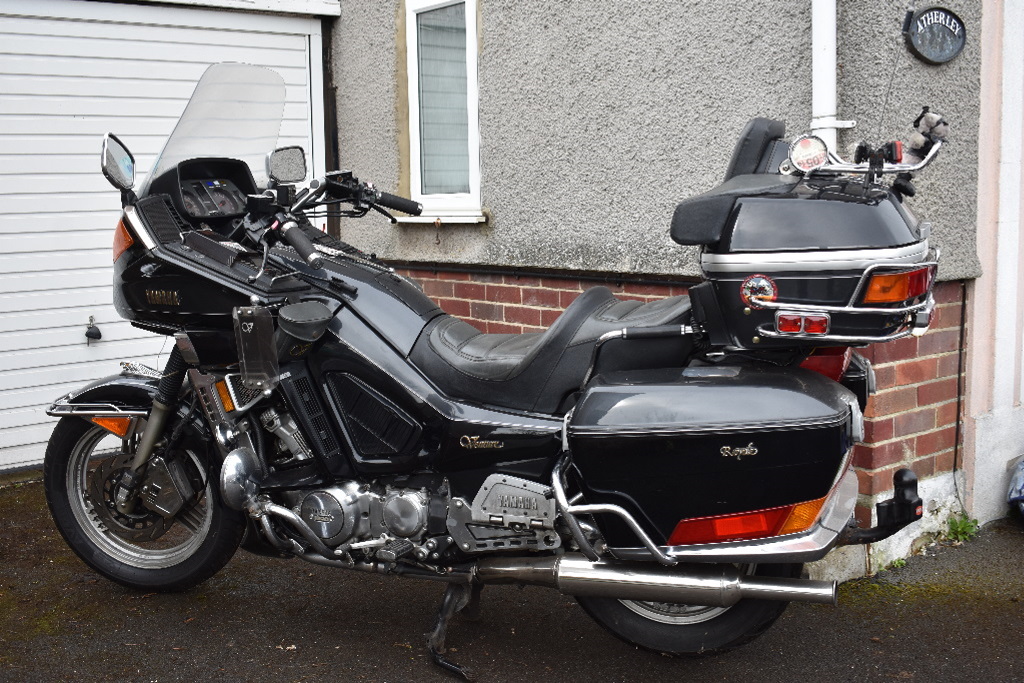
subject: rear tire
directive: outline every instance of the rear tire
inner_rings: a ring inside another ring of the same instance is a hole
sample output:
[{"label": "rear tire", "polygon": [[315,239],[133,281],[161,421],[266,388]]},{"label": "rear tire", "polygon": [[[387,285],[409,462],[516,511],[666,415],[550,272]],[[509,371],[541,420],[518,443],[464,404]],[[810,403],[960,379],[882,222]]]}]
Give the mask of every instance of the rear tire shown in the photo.
[{"label": "rear tire", "polygon": [[111,501],[114,485],[132,454],[129,444],[104,429],[77,417],[64,417],[56,426],[48,444],[44,462],[44,486],[49,509],[58,529],[70,547],[89,566],[111,580],[133,588],[155,591],[175,591],[188,589],[209,578],[229,561],[238,546],[245,528],[245,517],[240,513],[229,509],[220,502],[218,482],[219,464],[199,430],[191,425],[185,429],[174,456],[181,460],[199,494],[169,521],[137,504],[137,513],[127,517],[117,512]]},{"label": "rear tire", "polygon": [[[788,602],[748,599],[744,599],[728,607],[714,607],[578,596],[577,601],[592,618],[617,637],[633,645],[669,656],[701,656],[721,653],[746,644],[765,632],[786,609]],[[750,565],[742,569],[757,576],[780,577],[800,577],[803,564],[771,564],[767,565]]]}]

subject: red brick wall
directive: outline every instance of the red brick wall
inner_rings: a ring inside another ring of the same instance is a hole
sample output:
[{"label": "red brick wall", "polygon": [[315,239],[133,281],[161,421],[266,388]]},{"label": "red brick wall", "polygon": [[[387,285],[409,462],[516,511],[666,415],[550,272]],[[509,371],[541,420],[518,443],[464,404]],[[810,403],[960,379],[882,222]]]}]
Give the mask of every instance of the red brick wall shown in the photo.
[{"label": "red brick wall", "polygon": [[959,281],[938,284],[935,290],[937,306],[929,331],[922,337],[910,337],[885,344],[874,345],[860,352],[872,362],[876,374],[877,390],[866,410],[866,444],[856,447],[854,461],[860,480],[860,491],[864,494],[875,494],[891,489],[893,472],[902,467],[910,467],[922,478],[953,469],[959,416],[959,379],[963,286]]},{"label": "red brick wall", "polygon": [[[940,283],[935,290],[937,306],[929,333],[859,350],[874,365],[878,387],[866,410],[866,444],[856,446],[854,457],[862,494],[872,495],[892,489],[892,474],[901,467],[910,467],[922,478],[953,469],[958,409],[958,383],[962,290],[961,282]],[[424,289],[446,312],[461,318],[487,333],[513,333],[543,331],[585,289],[605,283],[618,297],[647,301],[687,292],[686,286],[621,282],[599,283],[552,275],[537,276],[465,273],[408,269],[399,272],[420,281]],[[858,508],[858,516],[870,518],[870,508]]]}]

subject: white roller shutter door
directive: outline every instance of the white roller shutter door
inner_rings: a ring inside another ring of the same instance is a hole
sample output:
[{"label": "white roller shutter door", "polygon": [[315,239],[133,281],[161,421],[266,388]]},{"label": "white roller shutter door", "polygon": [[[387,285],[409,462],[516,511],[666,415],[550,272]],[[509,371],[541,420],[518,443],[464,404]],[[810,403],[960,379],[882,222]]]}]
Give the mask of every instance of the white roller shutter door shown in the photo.
[{"label": "white roller shutter door", "polygon": [[[244,62],[272,67],[284,76],[289,90],[281,144],[301,144],[310,153],[314,172],[323,171],[322,49],[319,20],[200,9],[61,0],[5,0],[0,6],[0,241],[0,469],[39,464],[54,421],[42,412],[54,399],[91,380],[119,372],[120,360],[138,360],[157,367],[163,359],[164,339],[138,330],[119,319],[111,304],[111,239],[119,214],[119,197],[98,171],[102,134],[112,130],[134,151],[141,174],[149,169],[207,65],[220,61]],[[85,333],[91,317],[102,332],[102,340],[88,344]]]}]

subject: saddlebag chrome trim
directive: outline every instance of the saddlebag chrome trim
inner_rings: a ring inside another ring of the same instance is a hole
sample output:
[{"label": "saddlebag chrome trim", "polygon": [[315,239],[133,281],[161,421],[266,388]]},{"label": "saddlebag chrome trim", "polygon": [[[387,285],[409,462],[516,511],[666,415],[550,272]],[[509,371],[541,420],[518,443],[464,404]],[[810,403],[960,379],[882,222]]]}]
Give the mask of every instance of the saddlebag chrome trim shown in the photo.
[{"label": "saddlebag chrome trim", "polygon": [[[660,547],[659,552],[677,562],[708,562],[773,563],[808,562],[822,559],[836,544],[852,517],[857,499],[858,484],[856,476],[852,469],[848,469],[839,482],[818,521],[809,531],[791,535],[746,541],[736,541],[710,544]],[[650,554],[646,548],[611,548],[610,552],[617,558],[624,560],[651,560]]]},{"label": "saddlebag chrome trim", "polygon": [[785,421],[765,422],[731,423],[727,426],[713,423],[678,425],[680,424],[643,426],[627,425],[601,426],[597,425],[569,425],[568,430],[568,437],[587,437],[656,436],[669,438],[673,436],[697,433],[721,435],[754,431],[777,431],[793,429],[829,428],[839,426],[847,421],[847,415],[841,414],[835,417]]},{"label": "saddlebag chrome trim", "polygon": [[927,258],[930,250],[927,239],[909,245],[890,248],[825,251],[820,250],[808,251],[746,252],[731,254],[716,254],[707,252],[701,253],[700,264],[704,273],[747,273],[762,271],[793,272],[820,272],[824,270],[861,271],[874,265],[895,267],[921,265],[921,260]]}]

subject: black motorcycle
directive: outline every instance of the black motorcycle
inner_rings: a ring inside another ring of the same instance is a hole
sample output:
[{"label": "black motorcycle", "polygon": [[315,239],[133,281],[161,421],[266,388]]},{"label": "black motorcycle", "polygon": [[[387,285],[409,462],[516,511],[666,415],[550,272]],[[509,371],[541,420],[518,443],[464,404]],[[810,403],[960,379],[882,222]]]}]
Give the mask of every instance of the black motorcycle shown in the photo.
[{"label": "black motorcycle", "polygon": [[112,134],[104,140],[102,171],[122,193],[123,215],[114,232],[114,300],[119,313],[138,327],[174,338],[163,370],[125,362],[121,372],[56,400],[48,414],[60,418],[45,455],[45,487],[52,516],[68,544],[89,566],[116,582],[144,590],[180,590],[199,584],[223,567],[238,548],[341,568],[446,582],[448,587],[428,645],[439,665],[464,672],[442,656],[446,625],[454,613],[474,604],[487,583],[546,585],[573,596],[603,627],[630,643],[665,654],[720,653],[762,634],[791,601],[835,603],[836,583],[802,578],[803,563],[820,559],[837,545],[879,541],[922,516],[915,476],[907,469],[895,474],[895,496],[877,506],[878,527],[860,530],[852,519],[858,488],[849,460],[863,433],[862,411],[875,382],[870,364],[850,348],[923,333],[930,320],[937,254],[928,244],[930,225],[915,218],[902,201],[913,189],[911,174],[932,160],[942,144],[935,126],[919,137],[917,164],[901,163],[899,144],[859,148],[855,164],[838,159],[814,136],[787,142],[781,122],[753,119],[738,141],[724,184],[677,206],[670,234],[681,245],[700,245],[705,280],[683,295],[645,304],[617,299],[603,286],[586,290],[543,334],[485,334],[444,312],[415,285],[378,259],[313,228],[310,217],[421,212],[418,203],[379,191],[344,171],[306,181],[305,153],[299,147],[276,148],[285,88],[276,72],[229,63],[208,69],[149,176],[135,190],[133,156]]}]

